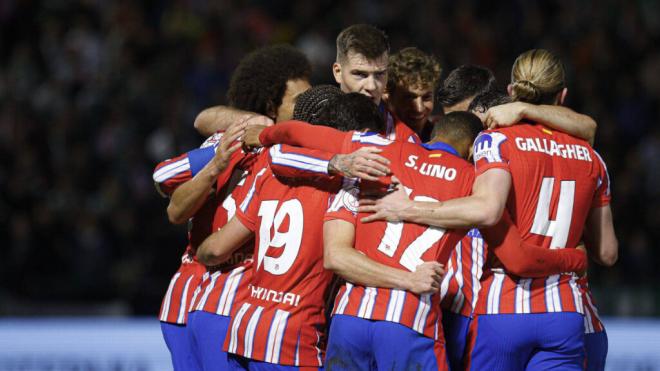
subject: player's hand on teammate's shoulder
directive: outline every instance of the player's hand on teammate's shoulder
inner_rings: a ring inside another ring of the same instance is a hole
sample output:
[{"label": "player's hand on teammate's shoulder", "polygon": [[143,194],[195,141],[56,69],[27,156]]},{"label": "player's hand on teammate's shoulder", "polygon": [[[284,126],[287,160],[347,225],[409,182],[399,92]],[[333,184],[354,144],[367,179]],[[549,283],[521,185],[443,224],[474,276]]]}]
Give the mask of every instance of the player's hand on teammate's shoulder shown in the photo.
[{"label": "player's hand on teammate's shoulder", "polygon": [[409,276],[409,281],[406,289],[416,294],[430,294],[438,292],[445,273],[443,265],[434,261],[429,262],[424,262],[416,267],[415,271],[411,272]]},{"label": "player's hand on teammate's shoulder", "polygon": [[403,220],[402,215],[404,211],[412,207],[412,200],[410,199],[403,186],[395,176],[392,176],[392,180],[391,191],[382,197],[378,198],[360,198],[359,212],[372,213],[372,214],[360,220],[364,223],[380,220],[385,220],[389,222],[398,222]]},{"label": "player's hand on teammate's shoulder", "polygon": [[242,122],[238,122],[230,126],[227,131],[223,134],[212,161],[216,172],[219,173],[223,171],[228,165],[232,154],[237,150],[241,148],[242,143],[238,141],[241,136],[245,134],[246,123]]},{"label": "player's hand on teammate's shoulder", "polygon": [[386,158],[378,154],[383,151],[375,147],[363,147],[351,153],[335,155],[331,160],[328,167],[329,172],[340,174],[345,177],[352,178],[358,178],[371,181],[377,181],[379,177],[385,176],[390,173],[389,165],[390,161]]},{"label": "player's hand on teammate's shoulder", "polygon": [[247,125],[244,135],[242,139],[244,146],[248,149],[258,148],[263,146],[259,139],[261,132],[269,125],[257,124]]},{"label": "player's hand on teammate's shoulder", "polygon": [[484,122],[487,129],[494,129],[500,127],[506,127],[514,125],[521,121],[524,117],[524,113],[527,103],[521,102],[513,102],[491,107],[486,113]]}]

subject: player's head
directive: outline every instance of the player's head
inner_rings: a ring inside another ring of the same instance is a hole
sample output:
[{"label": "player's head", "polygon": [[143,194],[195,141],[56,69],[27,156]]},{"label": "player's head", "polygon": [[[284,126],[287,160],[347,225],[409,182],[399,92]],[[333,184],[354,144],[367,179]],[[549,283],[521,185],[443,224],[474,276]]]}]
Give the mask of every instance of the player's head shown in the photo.
[{"label": "player's head", "polygon": [[472,145],[476,137],[483,128],[481,120],[477,116],[472,113],[464,111],[453,111],[441,117],[434,125],[431,142],[441,141],[452,145],[464,159],[468,159],[471,155]]},{"label": "player's head", "polygon": [[387,101],[389,108],[405,123],[415,131],[421,132],[434,108],[434,93],[440,78],[441,70],[440,65],[432,55],[428,55],[414,47],[407,47],[390,56],[388,68]]},{"label": "player's head", "polygon": [[512,68],[511,77],[511,82],[508,87],[508,91],[514,101],[521,101],[536,104],[562,104],[565,98],[567,91],[565,83],[565,74],[563,65],[560,59],[552,53],[543,49],[533,49],[523,53],[516,59]]},{"label": "player's head", "polygon": [[309,78],[311,71],[311,65],[303,53],[289,45],[277,45],[257,49],[243,58],[233,73],[228,90],[228,97],[230,105],[236,108],[265,115],[276,121],[288,120],[292,117],[295,98],[310,87]]},{"label": "player's head", "polygon": [[353,130],[358,131],[368,130],[376,132],[382,132],[385,125],[383,115],[374,102],[362,94],[356,93],[340,94],[334,98],[332,102],[324,107],[319,114],[317,122],[314,123],[333,127],[342,131],[349,131]]},{"label": "player's head", "polygon": [[495,84],[495,78],[492,72],[488,69],[484,67],[476,65],[463,65],[451,71],[438,91],[438,101],[442,107],[444,112],[447,113],[454,111],[465,111],[474,97],[484,91],[492,88]]},{"label": "player's head", "polygon": [[342,91],[348,93],[355,92],[368,96],[375,104],[379,104],[387,83],[387,71],[389,47],[389,42],[385,33],[371,25],[363,24],[356,24],[349,27],[340,32],[336,40],[337,50],[336,60],[332,67],[334,76]]},{"label": "player's head", "polygon": [[340,89],[335,86],[329,85],[317,85],[300,94],[296,100],[293,112],[293,119],[315,124],[318,122],[318,118],[321,112],[325,107],[333,102],[335,98],[343,94]]},{"label": "player's head", "polygon": [[493,88],[476,95],[468,107],[467,111],[473,113],[479,117],[483,122],[485,118],[485,115],[489,108],[499,105],[509,103],[513,100],[506,93],[495,88]]}]

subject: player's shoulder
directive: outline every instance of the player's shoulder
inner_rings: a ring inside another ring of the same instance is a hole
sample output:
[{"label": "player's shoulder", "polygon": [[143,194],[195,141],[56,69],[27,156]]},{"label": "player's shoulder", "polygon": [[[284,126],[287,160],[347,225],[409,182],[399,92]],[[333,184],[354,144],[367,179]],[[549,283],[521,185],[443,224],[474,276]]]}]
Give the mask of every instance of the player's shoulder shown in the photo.
[{"label": "player's shoulder", "polygon": [[378,133],[372,132],[364,132],[354,131],[351,135],[351,142],[358,143],[368,145],[383,146],[387,146],[391,145],[395,142],[386,138]]}]

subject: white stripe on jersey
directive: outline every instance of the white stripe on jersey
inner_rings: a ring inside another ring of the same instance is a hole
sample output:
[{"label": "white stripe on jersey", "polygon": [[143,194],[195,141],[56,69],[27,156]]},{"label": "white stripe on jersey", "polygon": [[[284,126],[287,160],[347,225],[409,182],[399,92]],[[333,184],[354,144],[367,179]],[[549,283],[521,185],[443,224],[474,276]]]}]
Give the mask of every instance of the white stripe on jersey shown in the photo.
[{"label": "white stripe on jersey", "polygon": [[180,306],[177,321],[178,324],[183,324],[185,320],[185,315],[187,312],[188,306],[186,302],[189,288],[191,282],[194,276],[190,276],[186,282],[184,287],[180,301]]},{"label": "white stripe on jersey", "polygon": [[211,282],[206,287],[203,295],[198,304],[196,308],[196,310],[203,310],[204,307],[207,301],[210,294],[214,288],[218,277],[222,274],[220,271],[217,271],[211,274]]},{"label": "white stripe on jersey", "polygon": [[289,312],[277,309],[274,316],[269,330],[265,357],[265,361],[268,362],[277,364],[279,361],[282,345],[282,341],[285,331],[289,314]]},{"label": "white stripe on jersey", "polygon": [[254,179],[253,183],[250,188],[245,198],[241,204],[240,207],[241,211],[245,212],[251,200],[254,195],[255,190],[256,186],[256,183],[259,177],[263,175],[263,173],[268,169],[266,168],[262,168],[257,174]]},{"label": "white stripe on jersey", "polygon": [[448,291],[449,285],[452,279],[454,274],[453,259],[450,258],[447,270],[442,282],[441,281],[440,296],[443,300],[446,296]]},{"label": "white stripe on jersey", "polygon": [[237,267],[229,273],[229,275],[226,281],[218,303],[216,314],[220,315],[229,316],[236,292],[239,284],[242,278],[245,267]]},{"label": "white stripe on jersey", "polygon": [[228,348],[228,353],[236,353],[238,345],[238,331],[240,327],[243,318],[246,313],[250,308],[251,304],[247,303],[243,303],[243,304],[237,313],[235,318],[233,320],[231,329],[230,334],[230,342]]},{"label": "white stripe on jersey", "polygon": [[348,303],[350,294],[354,286],[349,282],[348,281],[345,285],[346,289],[340,300],[337,305],[337,307],[335,311],[335,314],[343,314]]},{"label": "white stripe on jersey", "polygon": [[523,278],[517,282],[516,286],[515,299],[516,297],[515,312],[516,314],[531,313],[530,289],[532,281],[532,279],[528,278]]},{"label": "white stripe on jersey", "polygon": [[599,318],[597,309],[593,304],[591,300],[589,294],[585,295],[586,299],[586,304],[593,310],[589,310],[589,308],[584,308],[585,320],[585,333],[595,333],[596,331],[593,325],[593,321],[592,312],[599,322],[601,322]]},{"label": "white stripe on jersey", "polygon": [[[189,305],[188,312],[192,312],[196,310],[196,308],[194,305],[198,296],[201,291],[201,285],[202,284],[198,285],[194,292]],[[203,277],[202,282],[203,282],[208,278],[207,273],[209,272],[206,272]]]},{"label": "white stripe on jersey", "polygon": [[390,297],[387,309],[385,320],[399,323],[402,313],[406,297],[406,291],[402,290],[395,289],[391,289]]},{"label": "white stripe on jersey", "polygon": [[584,307],[582,300],[582,296],[578,285],[576,281],[577,277],[577,276],[573,274],[570,279],[569,281],[569,285],[572,292],[575,308],[576,306],[577,312],[578,312],[584,315],[585,314]]},{"label": "white stripe on jersey", "polygon": [[321,351],[318,345],[320,343],[320,339],[321,337],[318,331],[316,331],[317,339],[317,341],[315,345],[315,349],[317,350],[317,356],[318,366],[321,367],[322,365],[321,355]]},{"label": "white stripe on jersey", "polygon": [[546,308],[548,312],[562,312],[561,300],[560,302],[558,283],[561,276],[556,274],[548,277],[545,283],[545,290]]},{"label": "white stripe on jersey", "polygon": [[482,238],[478,238],[474,237],[476,238],[472,238],[472,265],[471,269],[472,283],[472,310],[474,310],[476,306],[481,286],[480,280],[483,273],[484,247],[484,242]]},{"label": "white stripe on jersey", "polygon": [[172,163],[166,165],[155,171],[153,175],[153,180],[157,183],[161,183],[166,180],[178,174],[186,171],[190,169],[190,163],[188,157],[182,159]]},{"label": "white stripe on jersey", "polygon": [[452,304],[452,312],[456,313],[460,313],[460,311],[465,299],[464,294],[462,290],[464,285],[463,276],[462,253],[462,242],[459,241],[456,246],[457,265],[456,272],[455,276],[458,287],[457,292]]},{"label": "white stripe on jersey", "polygon": [[371,318],[377,294],[377,288],[371,287],[366,287],[365,292],[363,297],[358,311],[357,316],[361,318],[369,319]]},{"label": "white stripe on jersey", "polygon": [[250,319],[247,325],[245,333],[244,346],[244,350],[243,357],[250,358],[252,354],[254,342],[254,337],[258,323],[259,323],[260,317],[264,309],[265,308],[261,306],[257,306],[255,310],[252,314]]},{"label": "white stripe on jersey", "polygon": [[297,340],[296,344],[296,348],[294,362],[294,366],[299,366],[299,354],[300,340],[300,336],[299,334]]},{"label": "white stripe on jersey", "polygon": [[316,172],[324,174],[327,174],[328,165],[328,161],[293,153],[283,153],[281,150],[281,145],[275,145],[271,147],[270,152],[272,163],[282,165],[293,167],[299,169]]},{"label": "white stripe on jersey", "polygon": [[431,294],[423,294],[425,295],[420,295],[420,299],[413,323],[413,329],[419,333],[423,334],[426,322],[431,309]]},{"label": "white stripe on jersey", "polygon": [[373,134],[366,134],[358,132],[354,132],[352,136],[352,141],[357,142],[382,146],[390,145],[392,142],[391,140],[384,138],[379,135]]},{"label": "white stripe on jersey", "polygon": [[488,305],[487,314],[499,314],[500,299],[503,283],[505,278],[505,274],[501,272],[493,272],[493,279],[491,285],[489,289],[488,298]]},{"label": "white stripe on jersey", "polygon": [[170,308],[172,296],[172,292],[178,279],[181,275],[181,273],[177,272],[173,277],[170,282],[170,284],[166,293],[162,311],[160,319],[160,321],[167,321],[167,319]]}]

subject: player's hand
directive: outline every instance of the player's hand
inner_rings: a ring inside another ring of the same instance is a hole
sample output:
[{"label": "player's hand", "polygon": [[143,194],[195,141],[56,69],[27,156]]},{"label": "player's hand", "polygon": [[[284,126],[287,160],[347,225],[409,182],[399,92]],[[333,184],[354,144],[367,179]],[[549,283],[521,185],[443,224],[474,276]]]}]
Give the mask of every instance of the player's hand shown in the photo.
[{"label": "player's hand", "polygon": [[396,177],[392,175],[392,181],[393,191],[382,197],[377,199],[371,198],[360,198],[359,212],[371,213],[373,214],[363,218],[360,220],[365,223],[381,220],[385,220],[389,222],[397,222],[402,221],[402,215],[404,211],[412,207],[412,201]]},{"label": "player's hand", "polygon": [[245,134],[246,124],[243,122],[239,122],[230,126],[228,130],[224,134],[221,139],[212,161],[216,175],[223,171],[229,164],[232,154],[237,150],[241,148],[242,143],[238,139]]},{"label": "player's hand", "polygon": [[262,143],[260,142],[259,137],[260,133],[268,126],[263,125],[253,124],[255,125],[250,125],[246,128],[245,133],[242,139],[244,146],[249,149],[262,147]]},{"label": "player's hand", "polygon": [[339,154],[334,156],[329,163],[328,170],[332,173],[337,173],[350,178],[358,178],[366,180],[377,181],[379,177],[384,176],[390,173],[389,165],[390,161],[386,158],[378,154],[383,151],[375,147],[363,147],[349,154]]},{"label": "player's hand", "polygon": [[433,261],[431,262],[425,262],[417,266],[415,271],[410,274],[407,290],[417,294],[430,294],[438,292],[445,273],[443,264]]},{"label": "player's hand", "polygon": [[259,114],[251,113],[247,113],[238,121],[245,123],[248,127],[253,126],[265,126],[265,127],[274,125],[274,121],[270,118],[266,116]]},{"label": "player's hand", "polygon": [[488,129],[492,129],[500,127],[506,127],[519,123],[524,117],[524,113],[527,103],[521,102],[514,102],[492,107],[485,114],[484,124]]}]

